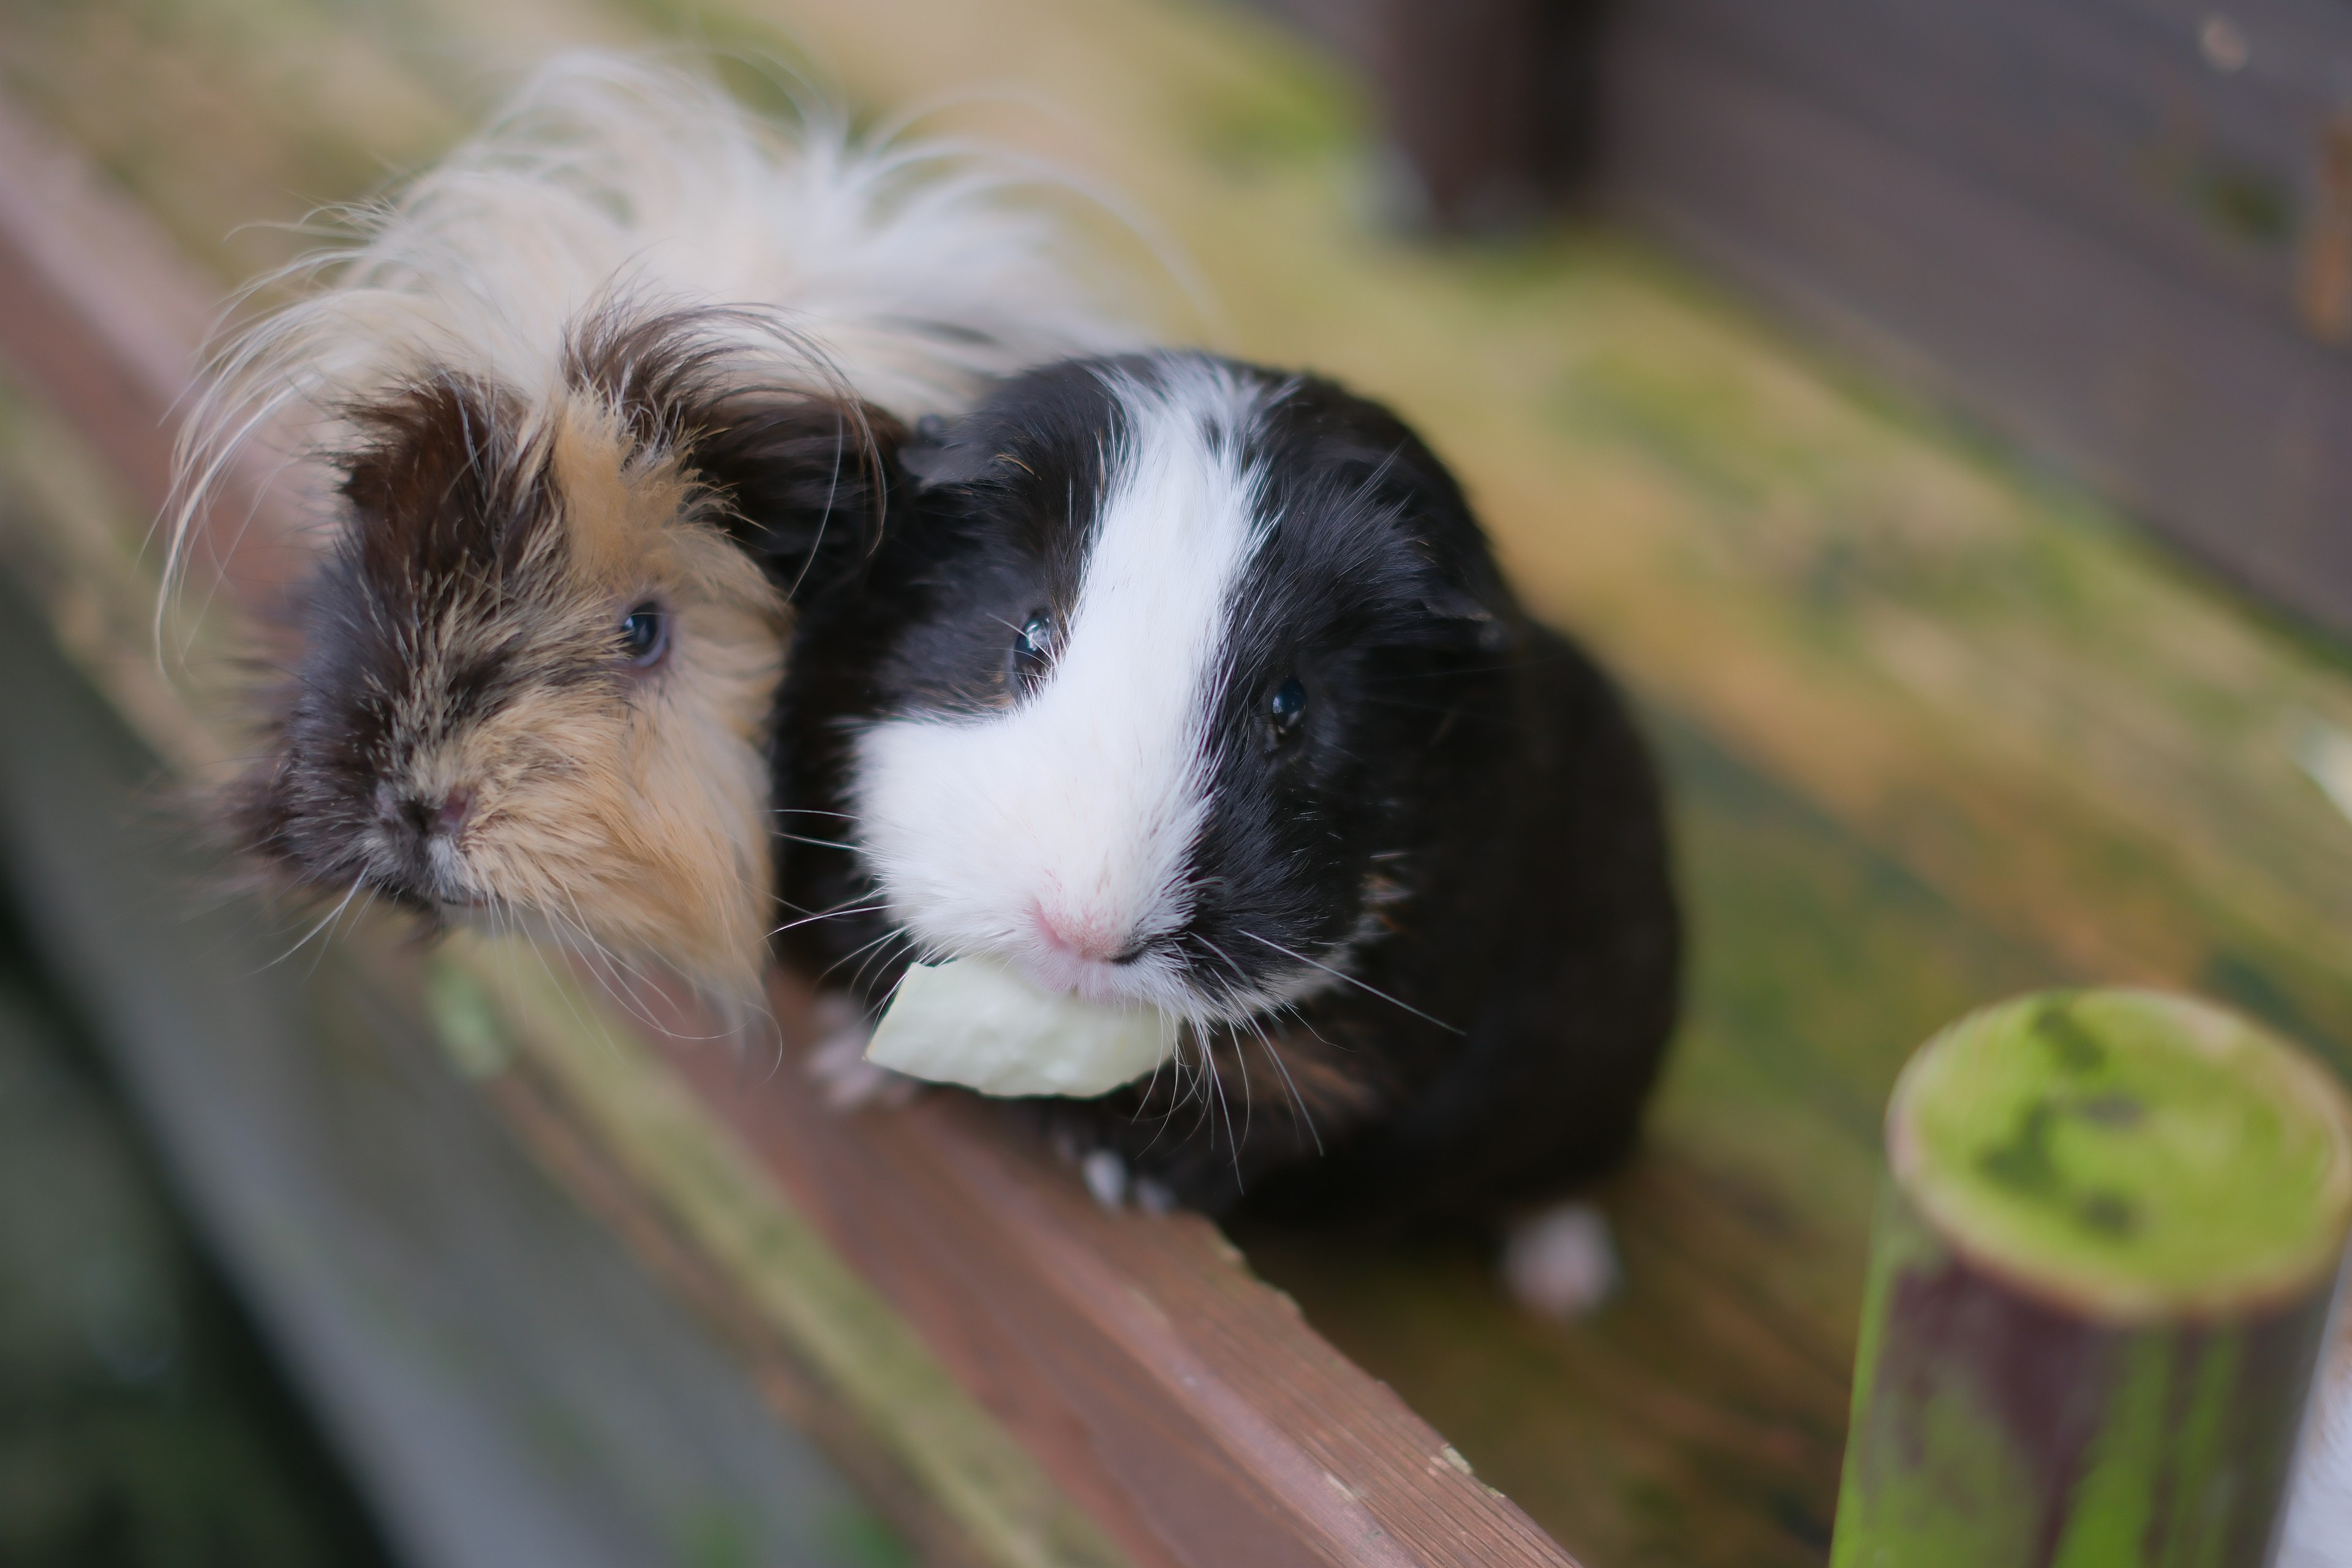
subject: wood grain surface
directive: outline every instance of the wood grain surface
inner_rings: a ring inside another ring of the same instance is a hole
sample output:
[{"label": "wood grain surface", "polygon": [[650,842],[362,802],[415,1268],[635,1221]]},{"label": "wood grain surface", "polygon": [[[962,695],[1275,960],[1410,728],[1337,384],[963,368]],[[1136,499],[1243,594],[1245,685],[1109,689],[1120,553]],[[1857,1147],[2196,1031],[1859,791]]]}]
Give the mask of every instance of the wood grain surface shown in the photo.
[{"label": "wood grain surface", "polygon": [[2221,10],[2168,0],[2019,0],[1889,6],[1822,0],[1764,10],[1730,0],[1645,0],[1625,7],[1609,66],[1611,184],[1633,212],[1765,300],[1873,363],[1930,388],[2020,446],[2066,465],[2219,572],[2340,636],[2352,631],[2352,543],[2339,521],[2352,503],[2352,353],[2347,353],[2345,212],[2352,195],[2342,73],[2352,65],[2352,20],[2336,8],[2264,0]]},{"label": "wood grain surface", "polygon": [[[1325,1340],[1387,1384],[1544,1527],[1595,1568],[1818,1563],[1827,1549],[1885,1091],[1911,1047],[1976,1004],[2041,984],[2143,980],[2224,998],[2352,1068],[2352,828],[2316,780],[2326,736],[2352,734],[2352,685],[2340,655],[2268,625],[2147,548],[2101,504],[1745,315],[1695,275],[1620,234],[1582,228],[1486,246],[1413,244],[1376,226],[1378,163],[1364,103],[1324,58],[1245,12],[1181,0],[739,0],[706,5],[541,0],[488,7],[401,0],[360,12],[322,0],[89,0],[76,7],[0,11],[0,73],[225,281],[255,274],[299,250],[300,237],[241,226],[357,193],[446,143],[527,61],[556,42],[688,39],[800,59],[870,110],[941,104],[931,123],[1003,139],[1120,193],[1189,256],[1217,307],[1210,328],[1171,305],[1171,331],[1275,362],[1315,365],[1395,403],[1461,471],[1524,592],[1543,612],[1581,630],[1636,684],[1666,762],[1696,944],[1690,1011],[1642,1160],[1601,1192],[1623,1254],[1627,1289],[1607,1310],[1564,1331],[1515,1314],[1475,1243],[1380,1247],[1283,1234],[1234,1237]],[[143,657],[143,604],[92,566],[65,615],[94,663]],[[144,530],[119,503],[68,488],[16,439],[5,471],[47,496],[62,542]]]},{"label": "wood grain surface", "polygon": [[[1261,0],[1375,72],[1390,136],[1425,186],[1449,195],[1527,174],[1539,132],[1573,139],[1597,121],[1597,194],[1811,331],[2095,485],[2214,570],[2340,636],[2352,630],[2352,547],[2336,523],[2352,495],[2352,120],[2344,100],[2352,26],[2338,8],[2295,0],[2252,0],[2221,10],[2188,0],[1807,0],[1765,7],[1733,0],[1633,0],[1609,6],[1601,48],[1560,22],[1590,11],[1578,0],[1507,8],[1518,31],[1459,26],[1418,76],[1381,68],[1420,9],[1393,0]],[[1455,79],[1486,83],[1432,136],[1417,107]],[[1545,81],[1539,102],[1510,84]]]},{"label": "wood grain surface", "polygon": [[[1063,1166],[1015,1134],[996,1109],[961,1093],[929,1093],[906,1108],[837,1116],[792,1082],[797,1058],[771,1078],[709,1051],[674,1046],[668,1055],[858,1271],[893,1300],[965,1386],[1017,1432],[1097,1519],[1147,1562],[1273,1564],[1312,1555],[1336,1563],[1559,1563],[1559,1550],[1500,1494],[1476,1484],[1462,1455],[1309,1328],[1292,1302],[1259,1283],[1213,1226],[1194,1215],[1107,1214]],[[778,980],[778,1016],[806,1018],[805,997]]]}]

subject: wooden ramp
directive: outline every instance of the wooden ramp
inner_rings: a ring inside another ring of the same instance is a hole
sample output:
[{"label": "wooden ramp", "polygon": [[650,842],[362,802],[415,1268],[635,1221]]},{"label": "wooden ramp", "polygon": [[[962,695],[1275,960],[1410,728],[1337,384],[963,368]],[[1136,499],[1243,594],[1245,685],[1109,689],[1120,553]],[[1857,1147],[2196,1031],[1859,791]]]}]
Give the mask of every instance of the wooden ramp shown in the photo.
[{"label": "wooden ramp", "polygon": [[[1643,1158],[1603,1193],[1626,1258],[1626,1294],[1572,1330],[1520,1320],[1473,1251],[1239,1236],[1246,1268],[1197,1221],[1097,1215],[1064,1174],[944,1100],[840,1121],[814,1117],[793,1074],[517,1005],[489,955],[445,952],[439,1024],[513,1128],[741,1345],[753,1373],[933,1549],[1033,1561],[1561,1561],[1545,1531],[1592,1566],[1815,1563],[1827,1547],[1884,1090],[1910,1047],[1975,1003],[2044,982],[2153,981],[2215,994],[2352,1065],[2352,685],[2337,655],[2287,636],[2191,580],[2086,499],[1845,379],[1622,235],[1577,231],[1501,247],[1415,248],[1367,226],[1376,167],[1345,84],[1270,25],[1215,6],[1147,0],[810,0],[699,6],[696,36],[750,52],[803,49],[866,104],[948,103],[947,121],[1032,148],[1128,194],[1194,258],[1223,310],[1218,346],[1329,371],[1399,405],[1463,472],[1530,600],[1590,634],[1639,688],[1668,763],[1697,946],[1691,1012]],[[225,283],[282,258],[299,242],[233,226],[355,192],[446,143],[515,67],[554,43],[677,37],[685,13],[546,0],[476,14],[416,0],[357,16],[325,0],[281,0],[268,28],[222,3],[92,4],[0,16],[7,84]],[[62,480],[58,422],[21,405],[2,420],[16,563],[43,584],[62,640],[159,751],[199,763],[217,742],[152,672],[139,561],[161,434],[123,412],[171,394],[169,345],[191,314],[88,308],[127,252],[107,238],[78,267],[12,226],[6,345],[124,487],[113,495]],[[211,281],[140,291],[200,301]]]}]

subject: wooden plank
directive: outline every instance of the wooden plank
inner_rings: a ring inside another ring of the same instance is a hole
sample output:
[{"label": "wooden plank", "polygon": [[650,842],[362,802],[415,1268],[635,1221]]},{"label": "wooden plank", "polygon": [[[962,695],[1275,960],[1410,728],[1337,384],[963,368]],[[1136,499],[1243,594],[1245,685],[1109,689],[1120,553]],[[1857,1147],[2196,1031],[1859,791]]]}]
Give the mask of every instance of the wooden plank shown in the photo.
[{"label": "wooden plank", "polygon": [[1560,203],[1579,198],[1593,174],[1602,100],[1601,43],[1612,7],[1595,0],[1262,0],[1263,5],[1329,45],[1370,79],[1387,149],[1387,217],[1409,228],[1462,235],[1510,233],[1544,223]]},{"label": "wooden plank", "polygon": [[1577,3],[1488,6],[1439,36],[1414,32],[1423,8],[1392,0],[1268,0],[1370,72],[1393,140],[1442,216],[1488,187],[1526,189],[1545,139],[1602,148],[1597,178],[1619,207],[1843,350],[1958,406],[2022,450],[2062,461],[2226,577],[2337,633],[2352,629],[2352,543],[2336,525],[2352,493],[2352,114],[2342,99],[2352,27],[2338,10],[2285,0],[2253,0],[2223,12],[2178,0],[1811,0],[1764,8],[1735,0],[1640,0],[1611,8],[1604,44],[1565,24],[1593,13]]},{"label": "wooden plank", "polygon": [[[961,1095],[931,1095],[903,1110],[836,1116],[800,1084],[805,998],[779,977],[775,997],[783,1056],[714,1044],[705,1019],[688,1010],[652,1013],[668,1033],[660,1052],[677,1079],[614,1046],[629,1026],[606,1011],[600,1028],[550,1027],[591,1000],[542,996],[511,1013],[530,1059],[585,1110],[606,1148],[734,1273],[740,1294],[811,1289],[800,1266],[784,1280],[726,1217],[761,1184],[740,1173],[710,1181],[698,1195],[680,1183],[712,1158],[688,1149],[731,1146],[679,1097],[690,1088],[850,1265],[919,1331],[924,1343],[1139,1563],[1558,1563],[1556,1550],[1502,1497],[1470,1482],[1467,1463],[1391,1395],[1330,1349],[1198,1217],[1104,1214],[1073,1179],[987,1107]],[[884,1390],[862,1402],[877,1426],[908,1419]],[[890,1357],[869,1352],[835,1380],[848,1384]],[[632,1008],[677,1008],[675,1000],[640,992]],[[528,966],[499,982],[504,994],[530,985]]]},{"label": "wooden plank", "polygon": [[[582,1121],[744,1298],[962,1531],[978,1559],[1003,1563],[1562,1563],[1565,1555],[1391,1394],[1325,1345],[1201,1223],[1099,1215],[1072,1179],[977,1109],[945,1121],[944,1096],[898,1115],[842,1120],[822,1111],[798,1072],[713,1073],[710,1055],[678,1059],[708,1106],[747,1140],[754,1156],[730,1156],[731,1143],[680,1097],[617,1020],[592,1028],[588,998],[543,993],[512,1017]],[[0,317],[65,314],[101,347],[121,333],[118,358],[164,360],[154,319],[110,310],[101,289],[68,291],[40,273],[0,300]],[[775,1173],[925,1339],[929,1354],[807,1235],[793,1208],[754,1173]],[[1026,1448],[1049,1483],[931,1368],[935,1354]],[[120,420],[123,409],[64,387],[58,401],[71,416]],[[55,228],[17,247],[71,257]],[[42,206],[0,204],[0,216],[45,226]],[[793,1029],[806,998],[779,994],[779,1014]],[[1078,1500],[1117,1547],[1064,1504],[1055,1488]],[[499,1098],[528,1119],[544,1108],[535,1098]],[[708,1038],[708,1027],[681,1017],[677,1038]],[[132,439],[116,425],[110,456]]]},{"label": "wooden plank", "polygon": [[[1198,1215],[1108,1215],[990,1109],[964,1096],[935,1093],[899,1111],[836,1118],[803,1093],[744,1092],[742,1067],[688,1047],[668,1053],[855,1263],[923,1327],[928,1341],[1106,1521],[1127,1515],[1123,1535],[1163,1542],[1169,1562],[1253,1563],[1297,1560],[1294,1540],[1335,1563],[1559,1562],[1556,1548],[1503,1496],[1472,1483],[1469,1464],[1422,1420],[1313,1333],[1292,1304],[1250,1277],[1240,1255]],[[804,1019],[802,998],[778,979],[779,1016]]]},{"label": "wooden plank", "polygon": [[[991,1420],[979,1392],[957,1385],[953,1358],[938,1355],[874,1285],[861,1279],[764,1172],[765,1153],[739,1141],[640,1038],[654,1017],[710,1053],[745,1063],[710,1021],[648,993],[612,1007],[591,984],[573,984],[539,952],[518,944],[457,940],[437,962],[427,986],[452,1033],[468,1037],[502,1108],[521,1112],[536,1142],[560,1128],[566,1168],[619,1219],[653,1265],[737,1326],[763,1370],[784,1375],[785,1407],[804,1415],[940,1562],[1104,1568],[1172,1558],[1129,1554],[1070,1502],[1067,1474],[1024,1451],[1017,1423]],[[777,1093],[776,1061],[769,1056],[736,1087],[740,1098]],[[1307,1561],[1276,1523],[1276,1561]]]},{"label": "wooden plank", "polygon": [[[2352,23],[2327,10],[2276,2],[2210,14],[2197,7],[2121,3],[1870,5],[1820,0],[1763,15],[1731,0],[1655,0],[1628,8],[1609,60],[1611,184],[1635,212],[1761,297],[1851,350],[1947,397],[2022,448],[2059,458],[2230,578],[2337,632],[2352,630],[2352,544],[2337,522],[2352,501],[2352,372],[2338,309],[2311,302],[2342,286],[2309,275],[2326,258],[2295,248],[2335,233],[2344,196],[2326,172],[2342,110],[2330,70],[2352,60]],[[2252,52],[2236,72],[2200,58],[2201,25],[2216,18]]]},{"label": "wooden plank", "polygon": [[170,441],[156,437],[194,371],[194,353],[218,307],[215,289],[158,258],[170,255],[150,218],[100,182],[86,163],[19,115],[0,116],[0,293],[20,303],[0,317],[0,343],[26,374],[92,441],[144,508],[160,511],[170,485]]}]

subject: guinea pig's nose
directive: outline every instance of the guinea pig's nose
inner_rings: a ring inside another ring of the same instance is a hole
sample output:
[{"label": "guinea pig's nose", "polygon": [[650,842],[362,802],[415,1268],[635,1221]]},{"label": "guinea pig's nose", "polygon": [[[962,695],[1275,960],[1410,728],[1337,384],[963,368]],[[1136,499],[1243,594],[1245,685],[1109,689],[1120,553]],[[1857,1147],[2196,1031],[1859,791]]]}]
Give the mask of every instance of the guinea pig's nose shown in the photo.
[{"label": "guinea pig's nose", "polygon": [[421,837],[437,834],[453,838],[461,831],[474,805],[472,791],[460,787],[451,789],[436,802],[423,796],[410,796],[401,799],[394,809],[384,812],[385,816],[401,820]]},{"label": "guinea pig's nose", "polygon": [[474,803],[474,793],[463,786],[449,790],[433,814],[433,828],[452,839],[461,831],[471,812]]},{"label": "guinea pig's nose", "polygon": [[1146,946],[1123,931],[1114,931],[1110,922],[1038,906],[1034,920],[1041,939],[1049,951],[1092,962],[1123,964],[1133,963],[1142,955]]}]

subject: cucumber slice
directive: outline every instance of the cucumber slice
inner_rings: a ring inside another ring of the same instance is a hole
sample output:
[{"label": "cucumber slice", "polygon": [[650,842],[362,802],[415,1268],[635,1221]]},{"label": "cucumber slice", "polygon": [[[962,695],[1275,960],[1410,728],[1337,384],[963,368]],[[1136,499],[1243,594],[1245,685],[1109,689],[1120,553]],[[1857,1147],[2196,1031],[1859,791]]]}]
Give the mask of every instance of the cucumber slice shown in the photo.
[{"label": "cucumber slice", "polygon": [[1179,1021],[1156,1008],[1108,1006],[1044,990],[1010,968],[987,958],[967,957],[939,965],[911,965],[875,1032],[866,1059],[918,1079],[963,1085],[989,1095],[1093,1097],[1120,1087],[1151,1072],[1175,1054]]}]

